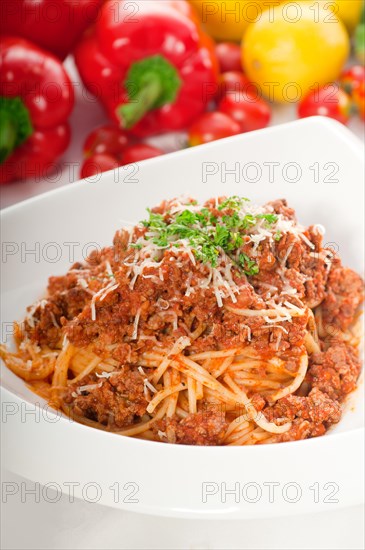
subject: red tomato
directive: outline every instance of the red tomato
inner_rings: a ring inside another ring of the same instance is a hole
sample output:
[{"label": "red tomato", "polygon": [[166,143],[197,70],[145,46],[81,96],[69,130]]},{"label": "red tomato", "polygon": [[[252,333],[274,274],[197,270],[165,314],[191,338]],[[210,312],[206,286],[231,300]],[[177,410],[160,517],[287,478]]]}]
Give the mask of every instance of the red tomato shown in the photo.
[{"label": "red tomato", "polygon": [[350,94],[352,100],[361,118],[365,121],[365,67],[361,65],[356,65],[343,72],[340,79],[340,84],[346,92]]},{"label": "red tomato", "polygon": [[229,116],[238,123],[242,132],[246,132],[264,128],[269,124],[271,117],[271,109],[268,103],[262,99],[247,93],[229,93],[223,98],[219,104],[219,110]]},{"label": "red tomato", "polygon": [[335,84],[329,84],[321,88],[310,93],[299,103],[298,110],[298,116],[301,118],[320,115],[332,118],[346,125],[349,120],[351,112],[351,100],[349,95]]},{"label": "red tomato", "polygon": [[242,59],[241,47],[237,44],[229,42],[223,42],[217,44],[215,48],[215,52],[217,57],[220,68],[220,70],[222,73],[230,71],[242,71],[242,66],[241,57]]},{"label": "red tomato", "polygon": [[340,80],[340,84],[347,93],[352,94],[354,90],[359,88],[364,85],[365,81],[365,67],[361,65],[355,65],[341,74]]},{"label": "red tomato", "polygon": [[89,157],[85,160],[81,169],[81,178],[87,178],[98,175],[109,170],[115,169],[119,167],[119,163],[116,157],[109,154],[98,153]]},{"label": "red tomato", "polygon": [[217,111],[202,114],[189,129],[188,136],[189,145],[194,146],[211,142],[223,138],[239,134],[241,132],[239,124],[230,117],[223,113]]},{"label": "red tomato", "polygon": [[141,143],[139,144],[131,145],[126,148],[123,153],[122,160],[122,165],[126,165],[132,163],[134,163],[159,156],[164,155],[164,151],[160,149],[153,146],[147,144]]},{"label": "red tomato", "polygon": [[249,92],[256,93],[257,88],[254,83],[250,82],[246,75],[241,72],[235,71],[229,71],[220,75],[218,93],[218,100],[225,96],[229,92],[233,92],[237,93],[242,92],[251,93]]},{"label": "red tomato", "polygon": [[364,121],[365,119],[365,85],[363,82],[362,85],[357,88],[353,90],[352,97],[354,103],[360,116]]},{"label": "red tomato", "polygon": [[99,127],[92,131],[87,138],[84,144],[83,152],[85,157],[88,157],[94,154],[108,154],[117,156],[119,158],[125,147],[131,143],[131,138],[126,132],[115,125],[110,124]]}]

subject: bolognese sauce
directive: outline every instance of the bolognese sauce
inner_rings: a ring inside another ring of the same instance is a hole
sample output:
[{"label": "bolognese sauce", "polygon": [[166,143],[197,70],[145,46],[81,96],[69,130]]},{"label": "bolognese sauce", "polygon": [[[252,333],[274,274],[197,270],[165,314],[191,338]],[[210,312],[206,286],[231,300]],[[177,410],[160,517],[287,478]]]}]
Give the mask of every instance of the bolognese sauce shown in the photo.
[{"label": "bolognese sauce", "polygon": [[148,218],[135,226],[117,231],[112,246],[93,252],[84,262],[75,264],[64,276],[50,277],[46,297],[29,308],[24,322],[15,326],[17,353],[11,353],[3,346],[0,352],[7,366],[54,406],[78,421],[96,428],[156,441],[193,445],[246,445],[298,440],[322,435],[341,418],[343,400],[355,389],[361,367],[358,354],[360,339],[360,307],[363,301],[363,281],[354,271],[343,266],[334,251],[323,246],[323,226],[315,225],[305,228],[297,222],[294,210],[282,199],[258,207],[242,197],[221,197],[199,204],[192,199],[166,201],[148,212]]}]

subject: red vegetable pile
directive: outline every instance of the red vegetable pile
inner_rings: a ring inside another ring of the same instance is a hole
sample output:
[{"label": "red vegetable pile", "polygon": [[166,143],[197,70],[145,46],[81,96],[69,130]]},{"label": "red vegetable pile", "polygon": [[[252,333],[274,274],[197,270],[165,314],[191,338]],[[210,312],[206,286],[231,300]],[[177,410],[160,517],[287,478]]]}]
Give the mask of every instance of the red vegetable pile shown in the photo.
[{"label": "red vegetable pile", "polygon": [[[106,120],[104,125],[92,131],[85,141],[80,177],[90,178],[104,171],[164,154],[162,150],[144,141],[154,135],[183,130],[187,135],[186,146],[193,146],[267,127],[272,117],[271,104],[263,98],[260,89],[247,77],[242,68],[242,46],[229,42],[215,43],[206,33],[191,4],[184,0],[85,0],[73,2],[69,0],[1,0],[2,16],[0,23],[0,184],[32,177],[43,178],[54,167],[69,145],[71,134],[68,121],[74,105],[74,87],[61,61],[72,52],[83,84],[105,108]],[[357,65],[345,71],[338,82],[311,91],[298,105],[298,117],[317,115],[328,116],[346,124],[354,112],[365,118],[365,71],[363,66]]]}]

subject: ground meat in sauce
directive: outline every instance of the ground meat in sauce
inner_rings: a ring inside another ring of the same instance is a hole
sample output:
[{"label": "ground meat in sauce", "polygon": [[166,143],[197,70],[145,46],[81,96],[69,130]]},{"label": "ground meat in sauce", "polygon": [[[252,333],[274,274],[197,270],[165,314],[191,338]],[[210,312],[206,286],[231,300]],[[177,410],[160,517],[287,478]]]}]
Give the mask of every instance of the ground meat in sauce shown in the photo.
[{"label": "ground meat in sauce", "polygon": [[278,400],[273,407],[264,409],[264,413],[267,418],[272,421],[278,418],[285,418],[292,421],[297,417],[311,422],[315,424],[319,424],[326,422],[330,424],[337,423],[341,417],[341,408],[338,402],[333,400],[317,388],[313,388],[307,397],[302,397],[295,395],[289,395]]},{"label": "ground meat in sauce", "polygon": [[333,343],[327,351],[314,354],[310,357],[310,363],[304,384],[309,390],[308,396],[289,395],[280,399],[272,406],[262,407],[262,401],[256,410],[262,410],[268,420],[272,421],[283,418],[292,422],[292,426],[288,432],[277,437],[277,441],[293,441],[323,435],[331,425],[339,422],[342,413],[341,402],[345,399],[346,395],[356,388],[356,383],[361,369],[361,365],[353,349],[345,343]]},{"label": "ground meat in sauce", "polygon": [[285,218],[293,220],[296,220],[295,212],[292,208],[288,206],[286,199],[277,199],[279,200],[272,201],[268,203],[268,206],[270,206],[276,214],[282,214]]},{"label": "ground meat in sauce", "polygon": [[30,338],[38,344],[42,345],[46,345],[53,349],[59,345],[60,338],[62,338],[62,326],[79,315],[90,300],[90,295],[85,289],[78,285],[78,281],[82,276],[81,264],[75,264],[67,274],[63,276],[53,276],[49,278],[48,291],[48,300],[44,300],[36,309],[33,314],[33,322],[31,326],[26,320],[26,329]]},{"label": "ground meat in sauce", "polygon": [[342,413],[341,404],[347,394],[354,390],[361,368],[361,364],[352,348],[346,344],[336,342],[327,351],[314,354],[310,357],[310,363],[304,385],[309,389],[308,396],[289,395],[280,399],[272,406],[262,407],[256,410],[262,410],[268,420],[273,421],[279,418],[284,418],[292,422],[292,426],[288,432],[279,436],[277,441],[291,441],[323,435],[330,426],[339,422]]},{"label": "ground meat in sauce", "polygon": [[306,233],[307,238],[314,244],[315,249],[310,249],[304,241],[298,239],[294,234],[288,233],[282,237],[273,249],[265,242],[259,246],[259,260],[260,270],[258,275],[253,278],[253,285],[256,292],[263,296],[270,295],[270,288],[276,289],[281,293],[285,292],[288,287],[295,290],[295,298],[299,298],[308,306],[312,308],[320,304],[325,296],[325,287],[328,276],[328,265],[323,256],[319,254],[322,244],[322,235],[311,226]]},{"label": "ground meat in sauce", "polygon": [[209,408],[193,414],[190,414],[185,418],[181,420],[175,417],[170,419],[164,419],[156,423],[154,431],[158,439],[162,441],[172,441],[179,444],[212,446],[221,445],[226,431],[227,425],[224,412],[214,409]]},{"label": "ground meat in sauce", "polygon": [[[55,320],[61,325],[66,320],[74,319],[66,325],[69,341],[77,346],[88,346],[91,342],[96,350],[101,349],[106,345],[116,344],[112,358],[122,362],[137,356],[137,345],[132,340],[134,319],[139,311],[139,328],[151,336],[158,330],[160,339],[164,341],[164,346],[172,346],[178,337],[187,335],[191,327],[185,327],[178,320],[191,318],[193,323],[205,326],[192,351],[198,352],[241,345],[251,331],[251,346],[261,351],[266,348],[269,354],[284,353],[299,342],[304,334],[306,320],[302,318],[286,325],[286,331],[264,328],[265,322],[262,318],[245,318],[219,308],[213,290],[199,288],[200,281],[208,277],[208,272],[202,264],[192,265],[188,258],[182,262],[177,260],[173,254],[166,253],[160,269],[147,268],[144,273],[147,278],[139,277],[131,290],[130,279],[123,270],[117,276],[118,288],[96,304],[96,320],[91,319],[90,295],[77,285],[83,271],[78,264],[64,277],[50,278],[50,303],[56,303]],[[259,309],[267,307],[265,301],[270,294],[262,285],[273,285],[282,293],[288,285],[295,289],[296,296],[311,305],[316,304],[323,299],[328,269],[324,262],[310,256],[311,250],[292,234],[285,234],[273,249],[264,242],[259,248],[259,255],[262,268],[257,276],[240,280],[240,275],[234,274],[234,280],[241,290],[236,303],[236,308]],[[117,269],[123,257],[128,256],[127,245],[130,236],[125,230],[116,234],[114,241],[118,251],[116,259],[111,248],[92,255],[93,278],[97,281],[102,259],[109,259],[113,271]],[[49,315],[41,316],[35,331],[29,335],[38,343],[44,343],[50,339],[53,346],[60,336]],[[273,209],[289,218],[293,218],[293,212],[284,201],[275,201]],[[310,227],[307,235],[316,242],[316,247],[320,246],[321,236]],[[286,256],[285,277],[274,269]],[[88,286],[95,292],[100,288],[100,283],[91,281]],[[162,312],[158,305],[162,301],[170,310]],[[192,291],[188,296],[186,282],[189,278]],[[146,339],[145,347],[147,351],[151,346]],[[163,206],[158,210],[163,212]]]},{"label": "ground meat in sauce", "polygon": [[343,343],[335,342],[324,352],[313,354],[310,358],[310,365],[307,374],[307,379],[312,388],[317,388],[328,395],[332,399],[342,401],[346,395],[355,389],[357,380],[361,370],[361,364],[354,351],[350,346]]},{"label": "ground meat in sauce", "polygon": [[363,302],[364,296],[364,291],[363,282],[360,276],[349,268],[345,268],[337,262],[329,275],[326,290],[325,298],[322,304],[322,309],[323,321],[327,324],[339,327],[341,331],[345,331],[353,321],[356,312],[359,306]]},{"label": "ground meat in sauce", "polygon": [[285,442],[296,441],[311,438],[322,436],[326,433],[327,429],[325,425],[321,423],[317,423],[306,420],[303,421],[301,418],[296,418],[293,422],[291,428],[285,433],[280,435],[276,438],[276,442]]},{"label": "ground meat in sauce", "polygon": [[[65,402],[71,405],[73,412],[112,428],[123,428],[129,426],[139,419],[145,414],[148,403],[144,394],[144,384],[143,379],[137,370],[124,367],[121,371],[107,379],[90,376],[84,378],[78,383],[70,385],[65,396]],[[95,386],[80,393],[82,395],[75,396],[78,387],[86,385]]]}]

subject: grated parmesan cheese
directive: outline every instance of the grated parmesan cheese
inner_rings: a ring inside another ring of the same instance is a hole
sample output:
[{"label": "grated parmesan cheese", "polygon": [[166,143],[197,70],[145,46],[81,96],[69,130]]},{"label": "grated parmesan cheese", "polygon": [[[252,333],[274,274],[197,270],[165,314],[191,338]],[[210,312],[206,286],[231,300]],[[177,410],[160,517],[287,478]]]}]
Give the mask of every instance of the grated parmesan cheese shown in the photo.
[{"label": "grated parmesan cheese", "polygon": [[82,393],[86,391],[88,392],[101,387],[103,383],[102,381],[97,384],[91,384],[80,386],[76,389],[76,392],[73,392],[71,396],[76,397],[82,394]]},{"label": "grated parmesan cheese", "polygon": [[91,318],[94,322],[96,319],[96,301],[98,298],[101,303],[109,293],[113,291],[119,287],[119,283],[115,284],[114,285],[114,281],[111,281],[106,287],[101,289],[97,292],[93,294],[91,301]]},{"label": "grated parmesan cheese", "polygon": [[108,379],[112,376],[118,373],[114,371],[113,372],[109,372],[103,371],[101,374],[97,373],[96,374],[97,377],[100,378]]},{"label": "grated parmesan cheese", "polygon": [[250,342],[252,338],[252,333],[251,329],[248,325],[244,324],[239,324],[240,328],[248,330],[247,331],[247,340]]},{"label": "grated parmesan cheese", "polygon": [[145,375],[145,373],[144,369],[140,366],[139,365],[138,370],[143,377],[144,387],[144,394],[147,400],[149,400],[147,389],[151,391],[153,393],[157,393],[157,390],[151,383]]},{"label": "grated parmesan cheese", "polygon": [[133,331],[131,339],[134,340],[136,340],[138,335],[138,328],[140,317],[141,312],[141,308],[139,308],[135,317],[133,327]]}]

